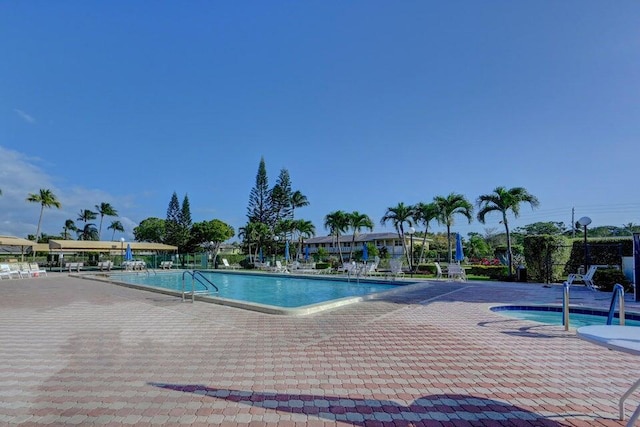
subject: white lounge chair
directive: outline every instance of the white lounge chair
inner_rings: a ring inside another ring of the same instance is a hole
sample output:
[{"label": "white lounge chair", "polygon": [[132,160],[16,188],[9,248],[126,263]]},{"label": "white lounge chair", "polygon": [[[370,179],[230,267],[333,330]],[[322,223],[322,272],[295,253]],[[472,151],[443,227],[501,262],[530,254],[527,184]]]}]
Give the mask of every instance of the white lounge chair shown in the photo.
[{"label": "white lounge chair", "polygon": [[81,268],[83,268],[84,264],[83,262],[70,262],[66,264],[66,268],[67,267],[69,272],[72,272],[74,269],[76,272],[80,272]]},{"label": "white lounge chair", "polygon": [[228,269],[232,269],[234,270],[238,267],[234,265],[235,266],[230,265],[230,264],[226,258],[222,258],[222,262],[223,264],[222,268]]},{"label": "white lounge chair", "polygon": [[110,271],[113,265],[114,264],[110,261],[102,261],[97,263],[99,264],[97,265],[101,272],[102,271]]},{"label": "white lounge chair", "polygon": [[21,278],[22,276],[20,272],[19,271],[13,270],[10,268],[9,264],[1,264],[0,267],[0,278],[6,278],[11,279],[15,277],[17,278]]},{"label": "white lounge chair", "polygon": [[394,278],[399,277],[404,275],[404,272],[402,267],[403,263],[401,259],[392,259],[389,264],[390,266],[390,275]]},{"label": "white lounge chair", "polygon": [[162,261],[159,267],[162,269],[171,269],[173,265],[173,261]]},{"label": "white lounge chair", "polygon": [[443,272],[441,267],[439,263],[437,262],[435,262],[436,272],[436,278],[439,279],[443,277]]},{"label": "white lounge chair", "polygon": [[454,263],[453,264],[449,264],[447,270],[448,279],[466,281],[466,274],[464,269],[460,264]]},{"label": "white lounge chair", "polygon": [[582,281],[588,288],[593,290],[597,290],[597,289],[593,280],[593,276],[597,270],[598,266],[594,265],[590,266],[586,274],[573,273],[568,275],[567,282],[570,285],[572,285],[574,281]]},{"label": "white lounge chair", "polygon": [[30,263],[29,266],[30,275],[31,277],[35,277],[42,276],[42,275],[47,276],[47,273],[45,269],[41,268],[40,267],[37,263]]},{"label": "white lounge chair", "polygon": [[289,273],[288,269],[284,266],[282,265],[281,261],[277,260],[275,262],[276,265],[273,271],[275,272],[282,273]]},{"label": "white lounge chair", "polygon": [[355,274],[357,271],[357,266],[355,262],[351,261],[352,262],[347,262],[343,263],[342,267],[337,267],[337,272],[340,272],[345,273],[349,275],[351,274]]},{"label": "white lounge chair", "polygon": [[10,263],[9,266],[12,275],[16,276],[20,278],[30,277],[29,271],[28,270],[28,266],[24,266],[20,264],[16,263]]},{"label": "white lounge chair", "polygon": [[363,276],[365,276],[369,275],[370,276],[379,274],[377,272],[378,262],[374,262],[372,263],[366,263],[361,267],[360,272]]}]

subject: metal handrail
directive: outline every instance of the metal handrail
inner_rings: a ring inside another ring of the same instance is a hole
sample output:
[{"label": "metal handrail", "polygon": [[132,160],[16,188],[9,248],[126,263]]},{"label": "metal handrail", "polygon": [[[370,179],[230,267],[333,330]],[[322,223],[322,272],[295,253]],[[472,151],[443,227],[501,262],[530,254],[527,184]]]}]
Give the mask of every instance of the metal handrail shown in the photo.
[{"label": "metal handrail", "polygon": [[569,329],[569,314],[570,316],[569,304],[570,288],[571,284],[566,281],[563,284],[564,291],[563,294],[563,311],[562,322],[566,331],[570,330]]},{"label": "metal handrail", "polygon": [[185,289],[185,275],[187,274],[191,276],[192,280],[192,288],[190,293],[192,298],[191,297],[191,302],[194,302],[196,293],[195,288],[195,282],[197,281],[204,286],[207,293],[209,292],[209,288],[207,284],[211,285],[216,290],[214,291],[219,292],[218,287],[206,277],[204,276],[202,272],[197,270],[189,271],[188,270],[183,272],[182,277],[182,301],[185,302],[185,296],[187,293]]},{"label": "metal handrail", "polygon": [[618,300],[619,306],[619,311],[620,325],[625,325],[624,291],[624,287],[620,284],[615,284],[613,292],[606,324],[611,325],[612,324],[615,312],[616,300]]}]

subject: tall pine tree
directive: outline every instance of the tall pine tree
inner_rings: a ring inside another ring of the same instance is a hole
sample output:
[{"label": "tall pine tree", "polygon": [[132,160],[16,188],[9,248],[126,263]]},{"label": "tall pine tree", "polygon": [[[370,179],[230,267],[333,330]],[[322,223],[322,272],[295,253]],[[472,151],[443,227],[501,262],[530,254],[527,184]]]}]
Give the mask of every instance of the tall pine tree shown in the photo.
[{"label": "tall pine tree", "polygon": [[181,212],[180,204],[176,192],[174,192],[171,198],[167,211],[165,233],[165,243],[171,245],[178,246],[180,251],[180,232],[181,226],[180,222]]},{"label": "tall pine tree", "polygon": [[187,195],[185,195],[180,211],[178,218],[179,226],[179,232],[178,234],[179,238],[178,245],[183,251],[188,252],[192,252],[196,250],[196,248],[191,242],[191,234],[192,222],[190,208],[190,203]]},{"label": "tall pine tree", "polygon": [[280,220],[285,219],[293,219],[293,211],[291,207],[292,190],[290,176],[288,170],[283,168],[280,173],[274,187],[271,192],[271,205],[273,210],[274,220],[276,223]]},{"label": "tall pine tree", "polygon": [[255,187],[251,190],[249,199],[248,212],[247,214],[249,222],[253,222],[262,223],[272,227],[274,223],[274,217],[271,202],[271,192],[268,186],[268,181],[264,157],[261,158],[257,174]]}]

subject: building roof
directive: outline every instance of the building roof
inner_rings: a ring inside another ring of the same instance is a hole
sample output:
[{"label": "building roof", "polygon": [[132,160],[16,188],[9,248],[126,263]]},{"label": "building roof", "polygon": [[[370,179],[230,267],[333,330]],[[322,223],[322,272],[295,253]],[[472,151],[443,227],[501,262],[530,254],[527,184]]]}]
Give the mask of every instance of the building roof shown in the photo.
[{"label": "building roof", "polygon": [[[384,240],[399,239],[398,233],[390,232],[383,233],[363,233],[356,235],[355,241],[360,243],[365,242],[369,242],[379,240]],[[305,243],[312,244],[335,243],[335,236],[329,236],[315,237],[303,240]],[[346,243],[351,242],[353,238],[353,234],[348,235],[341,235],[338,240],[342,243]]]},{"label": "building roof", "polygon": [[109,241],[68,240],[49,240],[49,250],[52,252],[77,251],[95,252],[121,250],[130,245],[132,251],[175,251],[179,248],[175,246],[157,243],[143,242],[131,242]]},{"label": "building roof", "polygon": [[36,242],[29,240],[25,239],[11,236],[0,236],[0,246],[20,246],[29,247],[33,246]]}]

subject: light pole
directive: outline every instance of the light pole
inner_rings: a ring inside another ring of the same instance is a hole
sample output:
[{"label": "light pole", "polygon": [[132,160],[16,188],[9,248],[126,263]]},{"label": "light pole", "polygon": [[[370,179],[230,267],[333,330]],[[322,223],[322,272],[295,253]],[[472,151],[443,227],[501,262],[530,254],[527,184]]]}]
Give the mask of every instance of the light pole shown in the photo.
[{"label": "light pole", "polygon": [[407,232],[410,236],[410,254],[409,258],[410,266],[409,264],[410,270],[410,274],[412,278],[414,268],[413,263],[413,236],[415,232],[416,231],[414,227],[410,227],[408,231]]},{"label": "light pole", "polygon": [[[209,241],[211,242],[208,242],[208,248],[209,252],[208,253],[208,257],[211,261],[213,263],[213,267],[216,268],[216,263],[213,261],[215,261],[213,258],[213,248],[214,244],[213,241]],[[207,263],[207,269],[208,267],[208,261]]]},{"label": "light pole", "polygon": [[124,244],[125,240],[124,237],[122,237],[120,238],[121,246],[121,266],[123,265],[124,259]]},{"label": "light pole", "polygon": [[274,249],[273,262],[273,266],[275,266],[275,263],[277,255],[277,247],[279,239],[280,239],[278,235],[274,236],[274,242],[275,240]]},{"label": "light pole", "polygon": [[587,236],[587,226],[592,222],[591,218],[584,216],[586,217],[582,217],[578,220],[578,224],[582,226],[584,231],[584,274],[586,274],[588,269],[588,259]]}]

